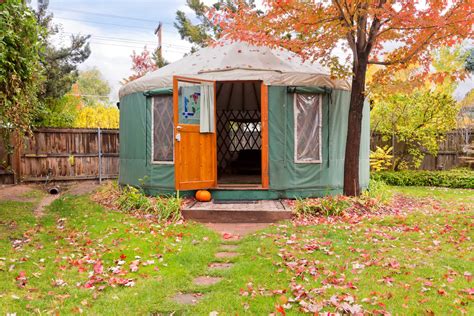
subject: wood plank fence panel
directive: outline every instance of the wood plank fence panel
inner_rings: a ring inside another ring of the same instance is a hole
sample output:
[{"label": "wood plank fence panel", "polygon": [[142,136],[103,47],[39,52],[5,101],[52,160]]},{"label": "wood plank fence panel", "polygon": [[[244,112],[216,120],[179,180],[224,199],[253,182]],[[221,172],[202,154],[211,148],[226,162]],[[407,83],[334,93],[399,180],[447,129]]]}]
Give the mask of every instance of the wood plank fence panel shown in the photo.
[{"label": "wood plank fence panel", "polygon": [[[23,181],[71,180],[118,178],[119,162],[119,130],[105,130],[91,129],[62,129],[42,128],[34,131],[32,137],[25,139],[20,156],[21,161],[20,165],[21,179]],[[99,146],[101,155],[99,158]]]},{"label": "wood plank fence panel", "polygon": [[12,163],[12,156],[9,152],[7,146],[5,146],[1,140],[0,143],[0,185],[5,184],[13,184],[15,179],[14,180],[14,175],[13,171],[11,167]]},{"label": "wood plank fence panel", "polygon": [[[441,169],[446,170],[462,166],[462,160],[459,158],[466,154],[464,152],[466,144],[474,143],[474,130],[464,129],[460,129],[447,133],[444,140],[439,143],[439,151],[437,156],[426,153],[419,169],[426,170],[437,170]],[[388,140],[383,140],[381,134],[373,133],[371,137],[371,145],[370,143],[371,150],[375,150],[376,146],[382,147],[387,145],[389,146],[393,146],[395,155],[400,154],[404,149],[404,144],[395,140],[390,139]]]}]

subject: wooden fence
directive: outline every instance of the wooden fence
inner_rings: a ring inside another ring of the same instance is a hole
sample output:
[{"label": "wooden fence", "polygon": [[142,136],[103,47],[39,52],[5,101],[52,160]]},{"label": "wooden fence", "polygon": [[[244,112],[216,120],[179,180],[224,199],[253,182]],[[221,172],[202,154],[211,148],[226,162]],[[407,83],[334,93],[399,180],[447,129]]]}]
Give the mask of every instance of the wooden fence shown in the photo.
[{"label": "wooden fence", "polygon": [[[6,184],[24,182],[69,180],[98,180],[118,177],[119,165],[119,131],[105,129],[63,129],[43,128],[34,131],[32,138],[24,138],[22,146],[14,145],[14,153],[8,153],[5,147],[0,143],[0,184]],[[438,156],[426,155],[421,166],[424,170],[450,169],[461,165],[460,157],[464,155],[465,145],[474,141],[474,130],[458,130],[448,133],[444,142],[440,142],[440,148]],[[371,140],[371,149],[374,150],[376,146],[392,145],[392,140],[384,141],[380,135],[374,134]],[[404,144],[394,141],[395,153],[402,151]]]},{"label": "wooden fence", "polygon": [[[446,170],[461,166],[463,165],[462,157],[465,156],[466,145],[471,144],[474,140],[474,130],[464,129],[460,129],[447,133],[445,140],[440,142],[438,155],[436,156],[426,153],[422,163],[419,169],[426,170],[437,170],[441,169]],[[383,140],[380,134],[373,134],[371,138],[371,145],[370,143],[371,150],[375,150],[376,146],[382,147],[386,145],[394,147],[393,153],[396,155],[402,153],[405,149],[405,145],[395,139]]]},{"label": "wooden fence", "polygon": [[118,177],[119,163],[119,131],[108,129],[65,129],[43,128],[34,131],[32,137],[24,139],[22,146],[15,146],[14,152],[11,156],[11,165],[14,176],[14,182],[28,182],[72,180],[99,180]]}]

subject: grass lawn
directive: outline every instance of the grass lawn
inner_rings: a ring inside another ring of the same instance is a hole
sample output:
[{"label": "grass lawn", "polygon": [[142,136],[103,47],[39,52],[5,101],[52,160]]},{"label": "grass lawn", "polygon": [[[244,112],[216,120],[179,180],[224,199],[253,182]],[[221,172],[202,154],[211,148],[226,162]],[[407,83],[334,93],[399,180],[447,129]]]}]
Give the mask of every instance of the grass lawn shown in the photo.
[{"label": "grass lawn", "polygon": [[[61,314],[168,314],[207,315],[215,310],[220,315],[253,314],[299,314],[303,312],[357,312],[400,315],[429,314],[474,314],[472,273],[474,269],[473,241],[474,191],[464,190],[391,187],[392,194],[403,194],[397,207],[411,209],[406,214],[368,218],[356,223],[339,221],[300,225],[290,222],[281,223],[236,242],[224,241],[224,243],[237,243],[240,256],[229,260],[234,263],[233,269],[210,273],[208,264],[217,260],[213,257],[223,242],[217,234],[198,224],[189,223],[164,227],[158,223],[105,209],[91,201],[88,196],[66,196],[55,201],[40,219],[33,215],[35,202],[0,202],[0,314],[14,313],[20,314],[57,312]],[[178,292],[203,293],[202,299],[195,306],[179,305],[171,299]],[[203,275],[223,276],[222,282],[206,287],[193,286],[192,278]]]}]

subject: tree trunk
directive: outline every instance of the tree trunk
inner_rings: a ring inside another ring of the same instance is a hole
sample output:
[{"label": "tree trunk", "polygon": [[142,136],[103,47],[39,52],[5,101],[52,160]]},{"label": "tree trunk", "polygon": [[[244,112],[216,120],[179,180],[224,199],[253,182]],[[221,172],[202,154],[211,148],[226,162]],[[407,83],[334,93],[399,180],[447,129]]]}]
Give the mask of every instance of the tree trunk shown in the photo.
[{"label": "tree trunk", "polygon": [[362,116],[365,97],[365,79],[367,68],[367,59],[362,57],[363,58],[359,58],[358,63],[353,67],[354,73],[352,81],[351,95],[348,122],[348,129],[346,143],[344,170],[344,195],[351,196],[356,196],[360,195],[359,170],[359,163],[361,136]]}]

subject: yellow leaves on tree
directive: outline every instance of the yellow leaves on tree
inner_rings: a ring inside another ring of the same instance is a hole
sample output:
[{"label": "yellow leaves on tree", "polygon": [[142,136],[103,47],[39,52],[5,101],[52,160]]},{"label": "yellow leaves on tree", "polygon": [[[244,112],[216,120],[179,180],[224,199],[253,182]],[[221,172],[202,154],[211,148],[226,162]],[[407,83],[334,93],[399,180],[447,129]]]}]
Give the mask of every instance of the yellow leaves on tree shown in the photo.
[{"label": "yellow leaves on tree", "polygon": [[100,105],[88,106],[82,107],[79,111],[73,124],[73,127],[80,128],[119,128],[119,111],[117,108],[109,106],[98,104]]},{"label": "yellow leaves on tree", "polygon": [[370,156],[370,166],[371,170],[376,171],[380,171],[387,170],[391,169],[393,156],[391,153],[393,149],[393,147],[386,146],[382,147],[376,146],[376,150],[375,151],[371,151]]}]

